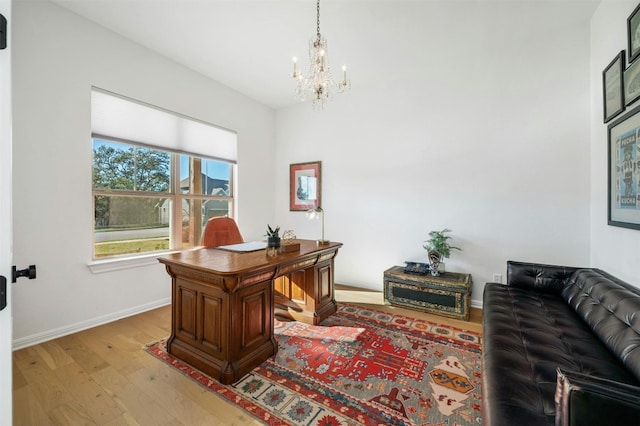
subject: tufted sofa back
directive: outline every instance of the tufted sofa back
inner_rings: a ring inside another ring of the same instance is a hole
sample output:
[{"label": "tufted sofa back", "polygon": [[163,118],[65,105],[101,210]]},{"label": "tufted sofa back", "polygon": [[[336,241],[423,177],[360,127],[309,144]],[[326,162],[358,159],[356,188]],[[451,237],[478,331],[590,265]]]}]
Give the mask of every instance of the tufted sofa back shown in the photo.
[{"label": "tufted sofa back", "polygon": [[640,290],[598,269],[579,269],[574,272],[566,282],[561,294],[566,303],[585,321],[607,348],[615,354],[640,382]]},{"label": "tufted sofa back", "polygon": [[567,281],[578,268],[550,265],[544,265],[531,263],[512,261],[508,261],[507,266],[507,285],[518,288],[560,295]]},{"label": "tufted sofa back", "polygon": [[590,268],[580,268],[509,261],[507,265],[507,285],[520,288],[558,295],[582,318],[609,350],[615,354],[632,374],[640,381],[640,290],[598,269]]}]

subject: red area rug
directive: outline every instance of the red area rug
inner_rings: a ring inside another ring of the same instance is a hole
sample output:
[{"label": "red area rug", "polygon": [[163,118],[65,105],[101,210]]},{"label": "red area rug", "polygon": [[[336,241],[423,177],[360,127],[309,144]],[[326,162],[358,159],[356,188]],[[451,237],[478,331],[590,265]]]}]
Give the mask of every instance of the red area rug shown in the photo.
[{"label": "red area rug", "polygon": [[270,359],[233,385],[225,386],[167,353],[164,340],[146,347],[149,352],[207,388],[269,425],[331,426],[336,425],[407,425],[416,426],[439,425],[481,425],[481,337],[476,333],[412,318],[341,303],[338,310],[318,327],[297,322],[276,322],[275,335],[279,349],[275,358]]}]

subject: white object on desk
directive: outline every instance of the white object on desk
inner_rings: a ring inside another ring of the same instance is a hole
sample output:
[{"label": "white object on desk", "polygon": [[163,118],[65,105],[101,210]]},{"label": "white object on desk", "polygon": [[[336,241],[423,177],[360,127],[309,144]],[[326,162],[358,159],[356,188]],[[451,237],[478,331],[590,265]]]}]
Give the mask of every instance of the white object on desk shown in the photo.
[{"label": "white object on desk", "polygon": [[260,241],[256,241],[254,242],[250,242],[235,244],[216,247],[218,249],[236,252],[249,252],[261,250],[267,248],[267,243]]}]

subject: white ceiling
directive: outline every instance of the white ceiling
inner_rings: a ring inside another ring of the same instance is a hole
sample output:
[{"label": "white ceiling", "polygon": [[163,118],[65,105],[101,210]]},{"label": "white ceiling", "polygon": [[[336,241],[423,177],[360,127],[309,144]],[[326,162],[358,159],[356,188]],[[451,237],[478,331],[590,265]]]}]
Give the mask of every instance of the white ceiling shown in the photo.
[{"label": "white ceiling", "polygon": [[[295,104],[294,85],[290,75],[292,68],[291,58],[297,55],[302,72],[308,68],[307,42],[316,33],[316,5],[314,0],[51,0],[56,3],[117,33],[205,75],[275,109]],[[474,20],[478,5],[505,5],[509,8],[534,7],[543,11],[511,25],[511,31],[527,25],[527,32],[546,29],[550,25],[571,25],[571,21],[586,21],[592,15],[599,1],[587,0],[335,0],[322,0],[321,5],[321,33],[327,38],[334,79],[338,79],[343,65],[347,65],[353,89],[373,87],[393,78],[402,68],[422,64],[429,48],[438,42],[427,30],[428,26],[441,25],[439,16],[452,21],[450,26],[473,24],[484,28]],[[413,58],[421,55],[423,60],[412,64]],[[549,8],[550,3],[560,8]]]}]

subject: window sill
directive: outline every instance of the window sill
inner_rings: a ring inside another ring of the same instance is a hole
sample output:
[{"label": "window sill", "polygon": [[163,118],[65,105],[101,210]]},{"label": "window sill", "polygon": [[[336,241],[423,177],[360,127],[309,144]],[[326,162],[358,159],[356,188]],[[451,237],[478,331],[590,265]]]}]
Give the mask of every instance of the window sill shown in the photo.
[{"label": "window sill", "polygon": [[108,272],[145,266],[159,264],[157,257],[176,252],[172,251],[170,252],[155,253],[147,255],[143,255],[132,257],[124,257],[101,260],[90,261],[87,265],[93,274]]}]

